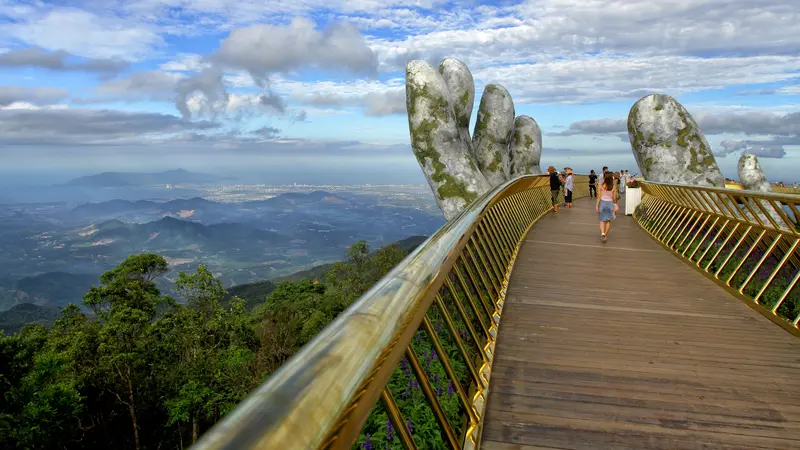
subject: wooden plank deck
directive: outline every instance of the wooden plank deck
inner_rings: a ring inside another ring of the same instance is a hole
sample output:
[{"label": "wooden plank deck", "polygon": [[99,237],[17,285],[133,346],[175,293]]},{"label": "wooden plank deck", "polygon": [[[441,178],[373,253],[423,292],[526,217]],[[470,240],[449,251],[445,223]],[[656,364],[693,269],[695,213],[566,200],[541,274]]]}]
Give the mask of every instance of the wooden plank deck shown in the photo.
[{"label": "wooden plank deck", "polygon": [[516,262],[501,321],[481,448],[488,450],[581,449],[800,449],[800,341],[732,296],[658,245],[629,217],[619,214],[606,244],[600,243],[597,217],[590,199],[582,199],[570,210],[562,208],[557,216],[548,213],[528,234]]}]

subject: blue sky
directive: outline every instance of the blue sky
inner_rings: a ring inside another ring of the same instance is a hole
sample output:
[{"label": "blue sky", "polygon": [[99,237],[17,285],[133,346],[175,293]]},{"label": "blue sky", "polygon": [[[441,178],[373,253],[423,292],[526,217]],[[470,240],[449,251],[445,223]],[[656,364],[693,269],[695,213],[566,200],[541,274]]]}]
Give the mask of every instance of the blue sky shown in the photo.
[{"label": "blue sky", "polygon": [[[675,95],[700,123],[726,176],[735,177],[737,157],[743,148],[758,154],[769,178],[800,181],[800,3],[777,0],[674,0],[659,2],[640,0],[451,2],[432,0],[136,0],[28,1],[0,0],[0,172],[37,171],[157,170],[177,167],[209,171],[280,171],[287,167],[308,167],[308,171],[349,170],[416,174],[405,113],[404,68],[407,61],[421,58],[437,64],[443,57],[457,57],[469,66],[476,80],[476,107],[485,83],[503,84],[512,94],[517,112],[536,118],[543,132],[542,164],[569,165],[581,171],[606,165],[636,171],[623,124],[632,103],[649,92]],[[422,182],[422,175],[409,175],[409,181]]]}]

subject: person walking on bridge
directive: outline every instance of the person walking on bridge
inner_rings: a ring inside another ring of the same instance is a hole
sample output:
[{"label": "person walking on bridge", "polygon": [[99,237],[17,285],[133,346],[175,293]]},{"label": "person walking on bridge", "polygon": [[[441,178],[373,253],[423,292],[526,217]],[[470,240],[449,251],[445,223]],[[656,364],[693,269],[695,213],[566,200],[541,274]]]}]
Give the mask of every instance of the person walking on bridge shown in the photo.
[{"label": "person walking on bridge", "polygon": [[548,166],[549,179],[551,194],[551,198],[555,214],[558,214],[558,199],[562,184],[564,180],[556,170],[554,166]]},{"label": "person walking on bridge", "polygon": [[613,173],[607,172],[604,177],[603,182],[599,187],[599,194],[597,198],[596,210],[599,215],[601,235],[601,242],[606,242],[611,226],[611,221],[615,220],[618,207],[617,200],[617,187]]}]

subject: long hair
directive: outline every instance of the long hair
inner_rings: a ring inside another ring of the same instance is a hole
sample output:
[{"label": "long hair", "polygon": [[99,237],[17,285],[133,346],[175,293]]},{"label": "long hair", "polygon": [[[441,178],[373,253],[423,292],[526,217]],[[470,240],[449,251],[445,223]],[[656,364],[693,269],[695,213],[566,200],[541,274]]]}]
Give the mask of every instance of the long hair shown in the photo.
[{"label": "long hair", "polygon": [[613,191],[614,187],[614,175],[610,172],[606,172],[603,182],[604,186],[605,191]]}]

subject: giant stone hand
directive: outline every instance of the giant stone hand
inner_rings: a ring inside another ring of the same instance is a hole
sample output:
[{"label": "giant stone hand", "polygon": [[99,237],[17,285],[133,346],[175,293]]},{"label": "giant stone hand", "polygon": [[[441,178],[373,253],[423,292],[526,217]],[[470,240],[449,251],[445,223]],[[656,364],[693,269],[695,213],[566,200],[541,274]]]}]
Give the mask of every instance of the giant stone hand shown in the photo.
[{"label": "giant stone hand", "polygon": [[720,187],[724,187],[724,179],[708,143],[695,121],[685,108],[671,96],[660,94],[653,94],[642,98],[633,105],[629,113],[627,125],[629,137],[635,158],[641,173],[649,181]]},{"label": "giant stone hand", "polygon": [[425,61],[415,60],[406,65],[406,100],[412,149],[436,198],[437,204],[448,221],[456,216],[477,197],[515,177],[526,174],[538,174],[542,140],[540,128],[533,118],[526,116],[516,117],[513,101],[507,90],[501,86],[490,84],[485,87],[478,111],[476,125],[471,138],[468,129],[474,102],[474,80],[467,66],[453,57],[441,61],[438,71]]},{"label": "giant stone hand", "polygon": [[743,153],[738,162],[738,173],[740,181],[744,189],[748,190],[764,192],[772,192],[771,186],[757,158],[754,154]]}]

